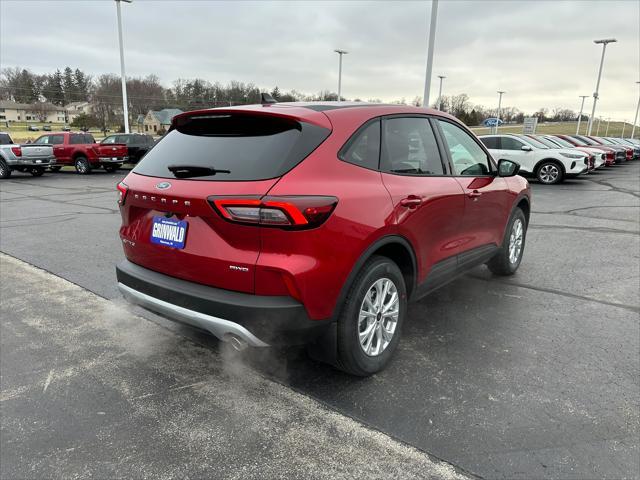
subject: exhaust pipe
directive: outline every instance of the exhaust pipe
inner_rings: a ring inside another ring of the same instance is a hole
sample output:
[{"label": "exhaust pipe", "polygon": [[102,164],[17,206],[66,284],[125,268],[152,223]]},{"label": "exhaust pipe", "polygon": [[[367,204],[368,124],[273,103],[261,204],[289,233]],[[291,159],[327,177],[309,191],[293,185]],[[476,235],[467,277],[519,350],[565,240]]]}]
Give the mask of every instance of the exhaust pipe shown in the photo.
[{"label": "exhaust pipe", "polygon": [[245,350],[248,346],[247,342],[236,335],[234,334],[227,334],[226,337],[227,340],[235,350],[239,352]]}]

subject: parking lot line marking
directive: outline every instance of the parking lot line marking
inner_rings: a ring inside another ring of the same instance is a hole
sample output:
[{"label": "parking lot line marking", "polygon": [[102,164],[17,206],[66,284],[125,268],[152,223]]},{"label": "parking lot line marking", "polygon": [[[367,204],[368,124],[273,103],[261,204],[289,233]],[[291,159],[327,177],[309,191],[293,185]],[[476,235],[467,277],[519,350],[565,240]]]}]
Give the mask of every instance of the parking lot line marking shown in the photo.
[{"label": "parking lot line marking", "polygon": [[43,393],[45,393],[53,378],[54,370],[53,368],[49,373],[45,382],[43,390]]}]

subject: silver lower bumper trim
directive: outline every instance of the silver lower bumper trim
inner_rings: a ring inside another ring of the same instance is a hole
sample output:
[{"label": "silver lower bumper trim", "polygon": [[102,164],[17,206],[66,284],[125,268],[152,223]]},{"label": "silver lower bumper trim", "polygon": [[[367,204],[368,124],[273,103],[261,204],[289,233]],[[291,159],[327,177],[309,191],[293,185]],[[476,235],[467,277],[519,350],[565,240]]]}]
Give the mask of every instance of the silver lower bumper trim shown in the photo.
[{"label": "silver lower bumper trim", "polygon": [[166,318],[191,325],[208,331],[221,340],[228,341],[231,335],[238,337],[243,340],[249,345],[255,347],[268,347],[269,345],[259,339],[244,327],[234,322],[194,311],[169,303],[133,289],[121,283],[118,283],[118,288],[125,298],[132,303],[139,305],[147,309],[160,314]]}]

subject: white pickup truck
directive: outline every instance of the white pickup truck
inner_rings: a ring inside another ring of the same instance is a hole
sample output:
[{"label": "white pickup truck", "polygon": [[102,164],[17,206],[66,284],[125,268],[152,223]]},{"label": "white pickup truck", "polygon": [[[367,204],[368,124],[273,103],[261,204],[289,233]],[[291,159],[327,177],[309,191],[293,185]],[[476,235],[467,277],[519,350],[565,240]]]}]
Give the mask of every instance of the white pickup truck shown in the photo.
[{"label": "white pickup truck", "polygon": [[8,133],[0,132],[0,179],[5,179],[10,177],[12,171],[28,172],[35,176],[41,176],[45,169],[56,163],[56,159],[54,155],[52,146],[28,144],[19,145],[14,143]]}]

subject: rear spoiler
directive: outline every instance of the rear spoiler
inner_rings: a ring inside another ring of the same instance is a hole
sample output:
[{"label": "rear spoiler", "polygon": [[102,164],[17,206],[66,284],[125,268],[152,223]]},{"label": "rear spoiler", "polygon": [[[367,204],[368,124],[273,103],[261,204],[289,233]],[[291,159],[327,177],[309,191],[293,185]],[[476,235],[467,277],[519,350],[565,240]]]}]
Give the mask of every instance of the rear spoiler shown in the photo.
[{"label": "rear spoiler", "polygon": [[225,115],[268,116],[286,118],[299,122],[304,122],[316,125],[327,129],[332,130],[332,125],[329,119],[324,113],[315,111],[299,106],[295,106],[278,103],[274,101],[275,103],[262,104],[256,105],[247,105],[232,107],[224,107],[191,111],[182,113],[173,117],[169,131],[173,130],[179,125],[187,119],[200,116],[217,115]]}]

